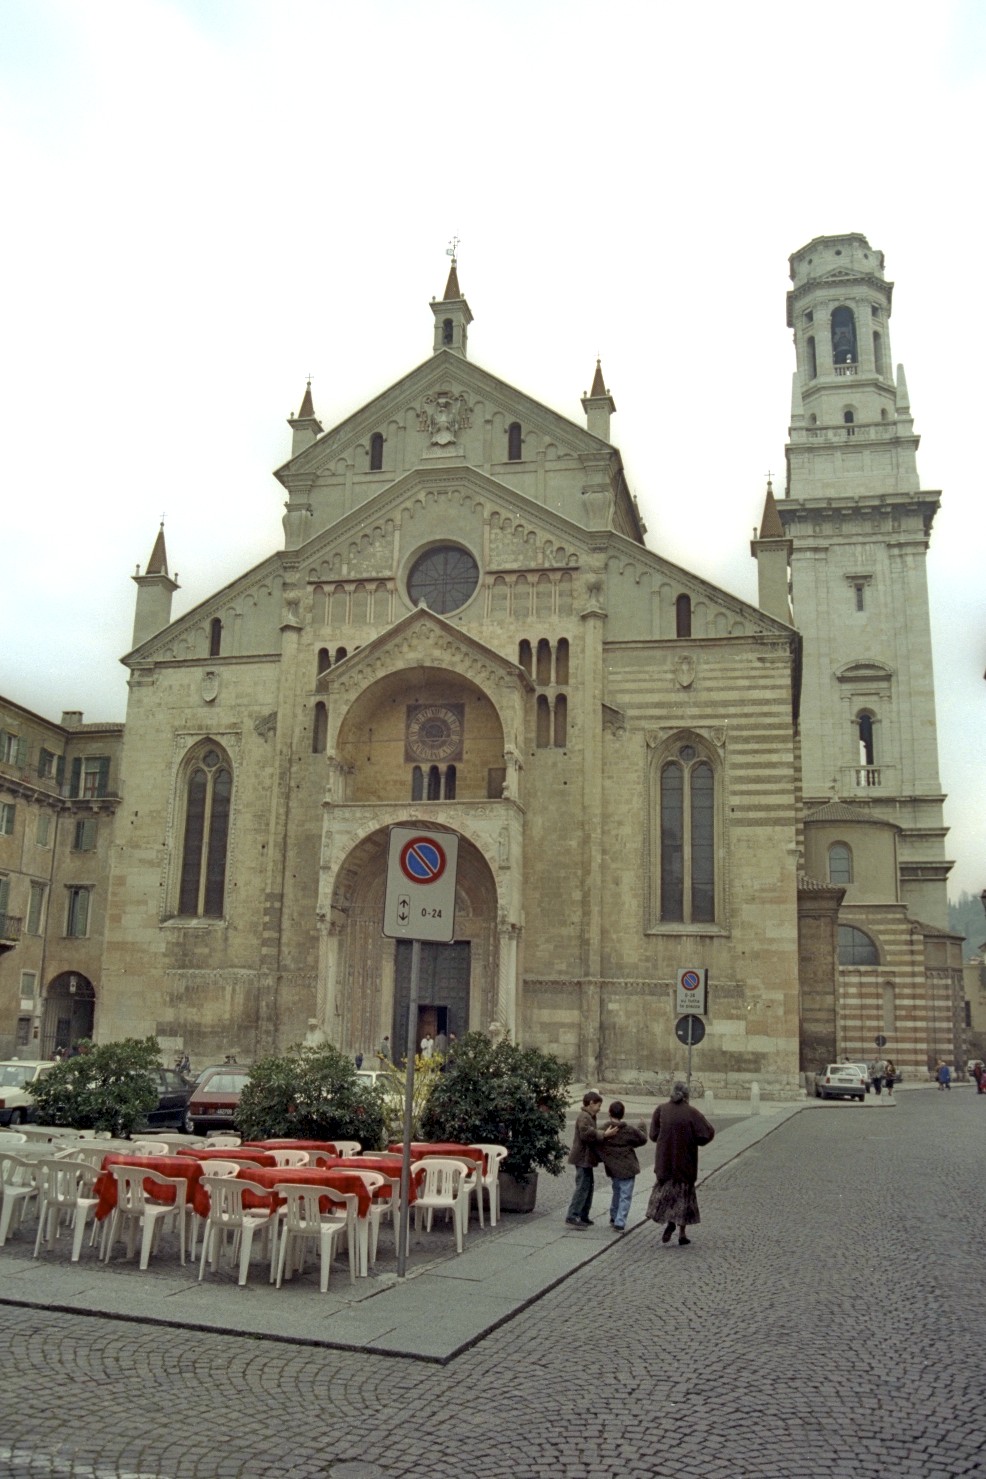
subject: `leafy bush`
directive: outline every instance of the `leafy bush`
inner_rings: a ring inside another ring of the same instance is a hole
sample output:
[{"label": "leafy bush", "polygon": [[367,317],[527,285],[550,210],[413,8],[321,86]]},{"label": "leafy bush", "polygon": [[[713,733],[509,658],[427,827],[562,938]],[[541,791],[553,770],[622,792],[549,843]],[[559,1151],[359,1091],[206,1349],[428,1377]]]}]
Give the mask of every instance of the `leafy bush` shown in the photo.
[{"label": "leafy bush", "polygon": [[161,1067],[159,1047],[154,1036],[141,1040],[130,1038],[87,1048],[77,1056],[56,1064],[38,1079],[25,1086],[35,1097],[38,1118],[42,1123],[89,1129],[126,1138],[158,1103],[159,1092],[157,1083],[150,1070]]},{"label": "leafy bush", "polygon": [[[386,1133],[389,1140],[402,1139],[403,1133],[406,1074],[406,1059],[399,1065],[380,1057],[379,1068],[387,1076],[379,1082],[383,1087]],[[423,1135],[422,1124],[424,1112],[434,1088],[440,1081],[445,1058],[437,1054],[429,1058],[418,1055],[415,1060],[415,1071],[412,1095],[411,1139],[420,1139]]]},{"label": "leafy bush", "polygon": [[542,1169],[555,1176],[561,1172],[568,1149],[561,1138],[567,1106],[567,1089],[573,1075],[570,1065],[535,1048],[521,1048],[507,1039],[496,1043],[483,1032],[468,1033],[445,1060],[445,1070],[431,1094],[421,1120],[425,1138],[463,1143],[499,1143],[509,1150],[502,1169],[524,1182],[532,1171]]},{"label": "leafy bush", "polygon": [[246,1139],[295,1138],[326,1140],[358,1139],[365,1150],[380,1148],[384,1133],[384,1104],[382,1092],[358,1080],[353,1060],[329,1044],[312,1047],[300,1046],[281,1056],[267,1056],[252,1067],[249,1082],[243,1089],[236,1118],[239,1130]]}]

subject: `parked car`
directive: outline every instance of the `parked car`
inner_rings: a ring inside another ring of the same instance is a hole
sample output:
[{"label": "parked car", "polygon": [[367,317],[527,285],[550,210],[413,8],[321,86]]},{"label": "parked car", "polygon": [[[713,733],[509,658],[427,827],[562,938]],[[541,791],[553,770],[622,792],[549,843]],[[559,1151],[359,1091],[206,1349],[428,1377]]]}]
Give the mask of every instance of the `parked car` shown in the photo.
[{"label": "parked car", "polygon": [[815,1097],[824,1099],[842,1097],[865,1099],[867,1081],[865,1069],[861,1071],[858,1065],[842,1064],[831,1064],[814,1075],[814,1083]]},{"label": "parked car", "polygon": [[391,1080],[392,1075],[385,1070],[357,1069],[356,1074],[357,1081],[370,1087],[386,1087]]},{"label": "parked car", "polygon": [[172,1069],[159,1068],[149,1070],[157,1083],[159,1094],[157,1107],[148,1112],[144,1123],[137,1130],[174,1129],[185,1131],[187,1107],[193,1088],[192,1081]]},{"label": "parked car", "polygon": [[840,1067],[848,1067],[858,1071],[865,1081],[866,1093],[870,1092],[871,1083],[868,1064],[859,1062],[849,1062],[838,1065]]},{"label": "parked car", "polygon": [[34,1099],[24,1085],[38,1078],[53,1066],[53,1060],[32,1061],[8,1060],[0,1062],[0,1125],[9,1126],[24,1123],[34,1119]]},{"label": "parked car", "polygon": [[201,1072],[191,1092],[185,1114],[185,1128],[189,1133],[203,1134],[211,1130],[236,1130],[235,1118],[243,1088],[249,1080],[249,1067],[225,1064],[206,1069]]}]

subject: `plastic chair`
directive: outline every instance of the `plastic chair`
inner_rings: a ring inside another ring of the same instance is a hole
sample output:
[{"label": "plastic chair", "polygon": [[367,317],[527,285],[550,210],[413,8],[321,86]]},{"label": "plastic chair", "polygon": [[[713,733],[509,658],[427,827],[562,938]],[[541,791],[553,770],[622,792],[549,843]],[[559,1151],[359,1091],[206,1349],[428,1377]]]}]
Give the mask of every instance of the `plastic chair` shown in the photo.
[{"label": "plastic chair", "polygon": [[76,1161],[82,1161],[98,1170],[101,1169],[103,1160],[110,1151],[110,1147],[94,1146],[89,1141],[72,1147],[54,1152],[53,1158],[59,1160],[70,1159]]},{"label": "plastic chair", "polygon": [[[179,1234],[181,1265],[186,1263],[186,1223],[190,1209],[186,1204],[187,1183],[184,1178],[168,1177],[148,1169],[113,1164],[109,1169],[117,1184],[117,1200],[108,1227],[102,1252],[103,1261],[109,1262],[114,1244],[121,1235],[126,1235],[128,1259],[134,1256],[137,1231],[142,1229],[139,1269],[146,1270],[163,1222],[172,1219]],[[173,1202],[158,1202],[147,1196],[147,1190],[156,1186],[173,1187],[175,1195]]]},{"label": "plastic chair", "polygon": [[239,1147],[242,1142],[240,1136],[231,1134],[220,1133],[208,1136],[205,1142],[207,1147],[226,1147],[230,1148]]},{"label": "plastic chair", "polygon": [[167,1143],[160,1140],[138,1140],[131,1141],[134,1154],[145,1155],[168,1155],[170,1151]]},{"label": "plastic chair", "polygon": [[0,1205],[0,1247],[4,1246],[9,1232],[20,1227],[26,1205],[38,1197],[38,1179],[36,1175],[37,1162],[24,1160],[9,1152],[0,1152],[0,1191],[2,1198]]},{"label": "plastic chair", "polygon": [[452,1214],[455,1231],[457,1254],[463,1252],[463,1238],[468,1212],[469,1185],[468,1178],[472,1167],[464,1162],[450,1158],[438,1157],[425,1157],[412,1168],[417,1180],[417,1196],[414,1204],[416,1229],[420,1230],[423,1213],[427,1213],[427,1231],[431,1230],[434,1210],[443,1210]]},{"label": "plastic chair", "polygon": [[337,1155],[346,1157],[355,1156],[361,1154],[361,1143],[354,1140],[338,1140],[334,1139],[330,1142],[335,1146]]},{"label": "plastic chair", "polygon": [[270,1189],[237,1177],[211,1174],[211,1170],[201,1178],[210,1195],[210,1207],[203,1239],[199,1276],[201,1282],[208,1261],[214,1274],[218,1269],[223,1247],[229,1233],[233,1256],[239,1254],[238,1284],[242,1287],[246,1283],[255,1232],[268,1230],[275,1216],[269,1205],[247,1210],[243,1205],[243,1194],[248,1191],[261,1198],[270,1199]]},{"label": "plastic chair", "polygon": [[[293,1263],[295,1256],[302,1251],[305,1241],[318,1241],[320,1261],[320,1291],[327,1292],[332,1259],[336,1242],[348,1232],[350,1283],[355,1282],[356,1246],[355,1212],[357,1199],[354,1195],[337,1192],[330,1188],[291,1183],[275,1185],[274,1193],[285,1200],[279,1211],[281,1227],[277,1248],[275,1287],[281,1288],[286,1264],[290,1275],[293,1267],[302,1267],[304,1262]],[[345,1205],[344,1215],[332,1213],[322,1214],[319,1203],[327,1198],[331,1202]]]},{"label": "plastic chair", "polygon": [[477,1191],[481,1225],[483,1225],[483,1188],[488,1191],[491,1226],[495,1226],[500,1213],[499,1180],[500,1166],[508,1154],[508,1149],[501,1145],[486,1143],[475,1143],[468,1148],[483,1151],[484,1163]]},{"label": "plastic chair", "polygon": [[240,1161],[226,1160],[219,1158],[213,1158],[204,1163],[207,1168],[206,1175],[211,1176],[235,1177],[244,1163]]},{"label": "plastic chair", "polygon": [[298,1168],[310,1166],[310,1155],[308,1151],[295,1149],[271,1149],[267,1153],[273,1157],[277,1166],[285,1168]]},{"label": "plastic chair", "polygon": [[27,1135],[21,1132],[4,1130],[0,1132],[0,1149],[12,1148],[17,1145],[25,1144],[28,1139]]},{"label": "plastic chair", "polygon": [[33,1257],[38,1258],[43,1241],[47,1250],[51,1250],[57,1238],[60,1219],[64,1214],[70,1218],[73,1233],[72,1262],[78,1262],[87,1219],[98,1204],[98,1198],[93,1192],[98,1173],[96,1169],[85,1162],[51,1158],[34,1162],[39,1179],[39,1222]]}]

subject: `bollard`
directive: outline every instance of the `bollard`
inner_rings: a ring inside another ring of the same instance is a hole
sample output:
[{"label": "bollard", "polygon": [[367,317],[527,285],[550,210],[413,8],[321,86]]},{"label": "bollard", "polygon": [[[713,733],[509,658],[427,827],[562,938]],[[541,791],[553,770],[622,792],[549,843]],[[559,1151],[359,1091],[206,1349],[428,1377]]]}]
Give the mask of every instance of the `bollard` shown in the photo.
[{"label": "bollard", "polygon": [[750,1098],[750,1110],[751,1114],[760,1114],[760,1090],[758,1082],[754,1081],[751,1083]]},{"label": "bollard", "polygon": [[712,1089],[706,1089],[704,1093],[704,1099],[710,1107],[714,1102],[714,1094]]}]

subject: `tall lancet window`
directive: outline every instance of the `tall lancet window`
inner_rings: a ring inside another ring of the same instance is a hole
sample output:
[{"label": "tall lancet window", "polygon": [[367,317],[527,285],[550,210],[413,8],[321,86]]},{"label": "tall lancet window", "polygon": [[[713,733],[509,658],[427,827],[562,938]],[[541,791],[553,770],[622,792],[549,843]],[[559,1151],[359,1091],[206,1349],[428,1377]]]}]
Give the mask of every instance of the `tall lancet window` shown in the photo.
[{"label": "tall lancet window", "polygon": [[855,366],[858,362],[858,355],[855,316],[850,308],[841,305],[832,312],[831,329],[833,364],[837,374],[845,371],[846,366]]},{"label": "tall lancet window", "polygon": [[196,752],[186,772],[184,795],[184,828],[178,908],[180,916],[221,918],[223,914],[232,789],[232,772],[228,757],[209,741]]}]

